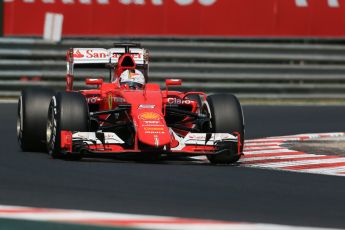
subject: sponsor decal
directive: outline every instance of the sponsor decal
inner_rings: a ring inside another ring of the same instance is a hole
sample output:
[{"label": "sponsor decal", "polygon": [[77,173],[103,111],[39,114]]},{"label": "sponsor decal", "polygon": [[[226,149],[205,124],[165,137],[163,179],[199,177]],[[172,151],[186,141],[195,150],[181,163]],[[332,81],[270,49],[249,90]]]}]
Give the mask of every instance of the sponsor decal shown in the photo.
[{"label": "sponsor decal", "polygon": [[109,57],[108,51],[104,49],[89,49],[85,50],[84,48],[81,48],[81,50],[79,49],[75,50],[73,54],[73,58],[77,58],[82,59],[80,58],[95,59],[104,59]]},{"label": "sponsor decal", "polygon": [[[142,58],[142,54],[140,53],[136,53],[129,55],[134,59],[141,59]],[[122,55],[124,54],[122,53],[112,53],[112,56],[110,57],[114,58],[118,58]]]},{"label": "sponsor decal", "polygon": [[143,124],[142,127],[164,127],[164,125],[162,124]]},{"label": "sponsor decal", "polygon": [[89,97],[86,99],[89,104],[93,104],[97,103],[102,100],[106,102],[108,101],[108,105],[109,105],[109,100],[113,101],[111,102],[110,102],[112,106],[113,104],[114,103],[121,103],[125,102],[125,99],[120,97],[115,97],[110,94],[109,93],[108,97],[103,98],[97,97]]},{"label": "sponsor decal", "polygon": [[79,51],[81,50],[77,50],[73,55],[73,58],[82,58],[85,56]]},{"label": "sponsor decal", "polygon": [[162,127],[144,127],[144,130],[147,131],[164,131],[164,128]]},{"label": "sponsor decal", "polygon": [[142,120],[157,120],[161,119],[161,115],[155,112],[146,112],[139,114],[138,118]]},{"label": "sponsor decal", "polygon": [[190,104],[191,102],[191,101],[187,99],[188,100],[183,100],[179,98],[168,98],[167,101],[169,104],[179,104],[177,105]]},{"label": "sponsor decal", "polygon": [[87,50],[86,53],[86,58],[106,58],[108,57],[108,53],[100,52],[95,52],[92,50]]},{"label": "sponsor decal", "polygon": [[113,97],[113,102],[117,103],[121,103],[125,102],[125,99],[121,97]]},{"label": "sponsor decal", "polygon": [[105,145],[106,144],[124,144],[124,141],[114,133],[108,132],[77,132],[73,134],[72,137],[74,141],[79,140],[81,139],[90,144],[94,144],[96,141],[96,144],[102,144],[102,141],[99,139],[102,135],[103,137]]},{"label": "sponsor decal", "polygon": [[144,120],[146,121],[142,121],[147,125],[151,125],[156,126],[160,124],[160,122],[159,121],[151,120]]},{"label": "sponsor decal", "polygon": [[[228,133],[212,133],[210,139],[217,140],[217,141],[228,140],[237,140],[236,137]],[[207,134],[205,133],[190,133],[186,135],[186,139],[191,140],[197,140],[197,141],[201,140],[205,140]]]},{"label": "sponsor decal", "polygon": [[89,97],[86,99],[88,104],[96,104],[99,98],[97,97]]},{"label": "sponsor decal", "polygon": [[145,134],[165,134],[165,132],[163,131],[145,131]]},{"label": "sponsor decal", "polygon": [[164,127],[156,127],[150,126],[152,127],[144,127],[144,133],[147,134],[165,134]]},{"label": "sponsor decal", "polygon": [[139,105],[138,109],[151,109],[155,108],[155,105],[149,104],[142,104],[140,105]]},{"label": "sponsor decal", "polygon": [[[228,133],[208,133],[210,134],[209,138],[207,137],[207,133],[188,133],[183,140],[183,142],[187,145],[209,145],[211,146],[220,141],[225,141],[238,142],[237,137],[234,136]],[[207,140],[208,140],[206,144],[205,141]]]}]

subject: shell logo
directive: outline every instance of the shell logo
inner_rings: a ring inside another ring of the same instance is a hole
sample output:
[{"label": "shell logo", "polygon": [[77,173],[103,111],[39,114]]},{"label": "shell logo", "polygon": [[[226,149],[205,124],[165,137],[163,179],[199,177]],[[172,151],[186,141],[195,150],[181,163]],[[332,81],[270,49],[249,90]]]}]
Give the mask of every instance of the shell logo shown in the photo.
[{"label": "shell logo", "polygon": [[145,112],[140,114],[139,114],[138,118],[142,120],[157,120],[161,119],[161,118],[160,114],[153,112]]}]

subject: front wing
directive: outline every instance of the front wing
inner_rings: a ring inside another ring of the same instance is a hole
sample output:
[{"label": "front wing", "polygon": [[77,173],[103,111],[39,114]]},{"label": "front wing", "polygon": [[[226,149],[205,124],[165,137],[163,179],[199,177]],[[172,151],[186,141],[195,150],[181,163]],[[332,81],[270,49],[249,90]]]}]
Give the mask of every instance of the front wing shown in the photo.
[{"label": "front wing", "polygon": [[114,133],[110,132],[81,132],[61,131],[61,151],[65,154],[81,154],[85,157],[109,157],[109,158],[138,156],[145,155],[157,155],[169,157],[197,156],[218,154],[229,151],[233,154],[242,155],[241,149],[242,149],[241,137],[239,133],[235,133],[231,134],[227,133],[189,133],[184,137],[180,137],[171,130],[172,141],[170,146],[166,146],[162,149],[149,148],[141,149],[137,142],[130,149],[128,146],[121,138]]}]

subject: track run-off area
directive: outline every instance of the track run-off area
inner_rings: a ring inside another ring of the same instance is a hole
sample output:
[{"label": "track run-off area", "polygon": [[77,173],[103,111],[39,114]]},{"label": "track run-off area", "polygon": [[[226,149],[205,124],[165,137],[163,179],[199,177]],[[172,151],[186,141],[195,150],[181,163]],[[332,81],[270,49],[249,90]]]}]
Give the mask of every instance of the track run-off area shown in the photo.
[{"label": "track run-off area", "polygon": [[[326,141],[335,138],[342,138],[341,141],[345,141],[344,137],[345,133],[341,132],[335,133],[303,134],[253,139],[245,141],[244,154],[236,166],[245,167],[250,167],[275,170],[279,170],[306,173],[312,173],[339,176],[345,176],[345,155],[336,155],[331,152],[325,152],[325,154],[314,154],[295,150],[284,146],[291,142],[303,142],[313,140],[321,140]],[[203,163],[207,162],[207,157],[196,157],[196,163]]]},{"label": "track run-off area", "polygon": [[[243,106],[246,126],[246,136],[245,155],[238,164],[227,166],[222,165],[214,166],[201,161],[183,161],[148,163],[108,160],[90,160],[74,161],[52,160],[46,154],[21,152],[16,139],[16,103],[2,103],[0,107],[1,111],[0,162],[0,218],[0,228],[14,226],[8,220],[12,218],[34,221],[49,220],[52,212],[64,212],[54,216],[56,221],[70,223],[74,221],[63,221],[57,218],[69,213],[76,217],[84,216],[84,225],[89,223],[85,220],[102,219],[114,224],[110,226],[155,229],[294,229],[299,227],[312,228],[345,228],[345,185],[343,176],[345,171],[345,159],[341,156],[335,156],[307,153],[286,148],[285,142],[345,135],[345,106],[259,106],[249,105]],[[46,208],[42,209],[24,208],[20,206]],[[27,227],[34,223],[25,222]],[[86,212],[71,210],[90,210]],[[49,213],[42,217],[42,212]],[[41,227],[45,225],[39,221]]]},{"label": "track run-off area", "polygon": [[283,145],[290,142],[303,142],[309,140],[322,140],[325,138],[335,138],[344,137],[345,133],[339,133],[304,134],[296,135],[256,139],[247,141],[245,145],[244,157],[240,161],[240,165],[246,167],[255,167],[279,170],[283,170],[307,173],[314,173],[338,176],[345,176],[345,155],[341,156],[337,155],[332,155],[332,153],[327,152],[324,154],[314,154],[301,151],[297,151]]}]

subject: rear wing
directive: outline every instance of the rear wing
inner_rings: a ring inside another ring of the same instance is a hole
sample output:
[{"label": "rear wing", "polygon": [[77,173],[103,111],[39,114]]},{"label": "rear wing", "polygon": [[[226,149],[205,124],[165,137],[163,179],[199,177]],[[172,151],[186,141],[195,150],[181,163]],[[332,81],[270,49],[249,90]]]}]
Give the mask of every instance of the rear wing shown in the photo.
[{"label": "rear wing", "polygon": [[[135,62],[137,67],[143,70],[145,75],[147,75],[148,69],[149,59],[149,55],[147,49],[141,48],[139,44],[125,43],[115,43],[115,48],[106,49],[102,48],[72,48],[67,51],[66,59],[67,61],[67,91],[72,90],[73,86],[73,82],[74,68],[79,67],[87,66],[93,68],[99,68],[100,66],[106,68],[116,68],[120,56],[126,53],[129,53]],[[110,74],[111,76],[111,69]]]},{"label": "rear wing", "polygon": [[[70,65],[66,68],[69,70],[73,70],[74,65],[91,64],[117,64],[118,60],[121,55],[126,53],[124,48],[113,48],[109,49],[97,48],[70,48],[67,53],[67,65]],[[149,63],[148,53],[146,49],[140,48],[129,48],[129,52],[137,65],[145,65]],[[67,72],[70,73],[72,72]]]}]

